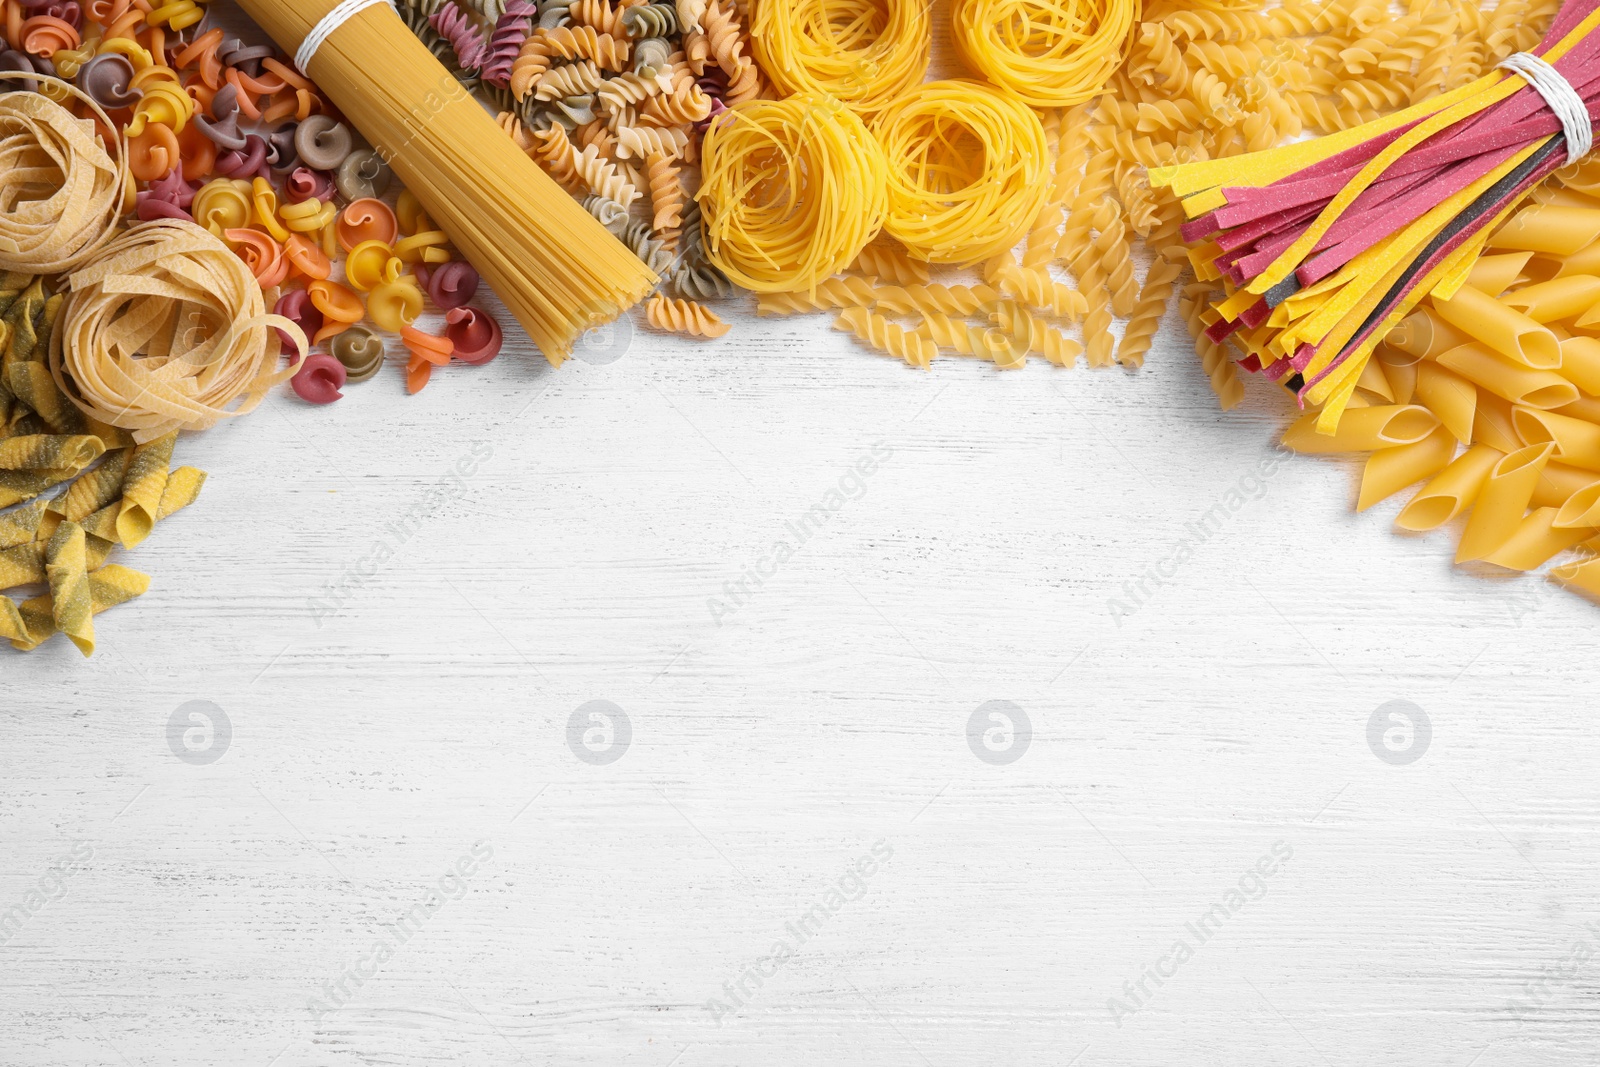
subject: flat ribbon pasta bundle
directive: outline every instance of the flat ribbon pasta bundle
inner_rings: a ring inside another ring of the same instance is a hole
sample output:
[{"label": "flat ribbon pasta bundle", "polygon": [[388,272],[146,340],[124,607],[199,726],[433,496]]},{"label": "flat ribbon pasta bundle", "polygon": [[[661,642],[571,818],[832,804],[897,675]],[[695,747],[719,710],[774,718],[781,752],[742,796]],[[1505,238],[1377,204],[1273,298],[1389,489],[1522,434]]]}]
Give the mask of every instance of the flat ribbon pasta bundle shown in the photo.
[{"label": "flat ribbon pasta bundle", "polygon": [[[273,386],[292,376],[309,346],[302,329],[287,317],[267,313],[262,289],[244,262],[210,232],[186,220],[161,219],[131,227],[65,280],[69,289],[49,351],[50,372],[61,391],[90,418],[128,430],[141,444],[177,429],[203,429],[253,409]],[[289,366],[279,370],[280,330],[299,348]]]},{"label": "flat ribbon pasta bundle", "polygon": [[968,67],[1037,108],[1071,107],[1097,97],[1127,56],[1142,0],[956,0],[951,13],[955,43]]},{"label": "flat ribbon pasta bundle", "polygon": [[920,0],[758,0],[752,6],[751,41],[758,62],[774,83],[786,93],[812,92],[830,95],[869,118],[923,78],[928,70],[931,51],[931,6]]},{"label": "flat ribbon pasta bundle", "polygon": [[90,120],[80,119],[41,93],[18,91],[0,93],[0,270],[50,274],[73,270],[111,238],[124,203],[128,162],[120,146],[115,160],[106,152]]},{"label": "flat ribbon pasta bundle", "polygon": [[699,201],[707,257],[734,282],[757,293],[805,290],[849,265],[881,229],[887,208],[888,165],[883,148],[857,115],[832,98],[799,94],[781,101],[752,101],[738,105],[713,121],[705,136]]},{"label": "flat ribbon pasta bundle", "polygon": [[1020,241],[1042,209],[1049,194],[1050,159],[1045,132],[1037,114],[1018,99],[992,87],[969,80],[947,80],[921,84],[891,105],[873,126],[889,161],[889,211],[883,228],[916,258],[965,267],[1004,252]]},{"label": "flat ribbon pasta bundle", "polygon": [[[1335,432],[1377,345],[1430,295],[1438,306],[1459,295],[1491,235],[1541,182],[1582,153],[1600,107],[1600,0],[1572,0],[1561,9],[1540,47],[1453,91],[1342,133],[1247,156],[1152,169],[1149,181],[1182,197],[1192,261],[1202,281],[1222,280],[1226,294],[1205,315],[1207,340],[1218,345],[1230,338],[1247,353],[1240,365],[1286,383],[1305,404],[1321,406],[1316,428],[1325,435]],[[1559,358],[1552,338],[1536,339],[1507,353],[1531,370],[1546,369]],[[1477,317],[1484,331],[1511,339],[1517,326],[1505,316],[1484,320],[1484,303],[1465,295],[1456,311]],[[1551,77],[1571,87],[1549,87]]]}]

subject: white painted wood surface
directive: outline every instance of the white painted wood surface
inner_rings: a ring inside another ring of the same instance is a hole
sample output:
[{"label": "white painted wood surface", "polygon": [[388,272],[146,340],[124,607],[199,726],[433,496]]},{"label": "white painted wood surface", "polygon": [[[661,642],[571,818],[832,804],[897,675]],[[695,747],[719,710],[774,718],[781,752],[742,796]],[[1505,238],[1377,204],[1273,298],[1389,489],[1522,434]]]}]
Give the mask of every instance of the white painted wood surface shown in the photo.
[{"label": "white painted wood surface", "polygon": [[[522,343],[487,368],[449,367],[422,396],[406,398],[397,366],[325,409],[282,395],[245,420],[180,442],[179,458],[213,473],[201,501],[124,559],[155,577],[149,595],[97,619],[103,650],[86,662],[66,643],[0,659],[0,910],[39,905],[0,935],[0,1065],[549,1064],[602,1067],[1101,1065],[1584,1065],[1600,1056],[1600,842],[1597,838],[1596,607],[1532,580],[1494,579],[1450,567],[1448,541],[1393,533],[1394,503],[1353,517],[1354,464],[1291,457],[1125,620],[1111,607],[1268,457],[1289,408],[1280,392],[1256,385],[1242,411],[1219,414],[1175,319],[1141,373],[994,369],[951,359],[922,374],[856,348],[818,317],[771,322],[738,315],[731,337],[711,345],[631,331],[554,373]],[[1390,700],[1412,701],[1431,722],[1432,740],[1416,762],[1394,766],[1368,746],[1369,718]],[[1034,733],[1014,763],[979,760],[966,735],[975,710],[1000,699],[1023,709]],[[575,710],[598,699],[623,709],[632,741],[604,764],[567,731]],[[732,612],[710,609],[821,503],[840,507]],[[185,761],[168,725],[191,700],[221,708],[232,737]],[[1204,943],[1190,930],[1242,880],[1251,893]],[[875,448],[889,453],[867,477],[851,473]]]}]

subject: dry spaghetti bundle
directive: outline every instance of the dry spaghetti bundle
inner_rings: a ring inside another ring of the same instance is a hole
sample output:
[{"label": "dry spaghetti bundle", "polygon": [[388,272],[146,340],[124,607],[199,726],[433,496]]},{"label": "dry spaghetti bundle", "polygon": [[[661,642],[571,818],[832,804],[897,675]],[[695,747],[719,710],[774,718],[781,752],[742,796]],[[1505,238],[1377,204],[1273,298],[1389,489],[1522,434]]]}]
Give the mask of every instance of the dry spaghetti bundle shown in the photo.
[{"label": "dry spaghetti bundle", "polygon": [[525,156],[387,5],[325,0],[242,0],[241,5],[287,51],[300,50],[300,66],[371,142],[439,226],[485,278],[553,363],[561,363],[580,334],[638,302],[656,282],[655,274]]},{"label": "dry spaghetti bundle", "polygon": [[[1564,6],[1537,50],[1516,56],[1466,85],[1376,121],[1326,137],[1244,157],[1151,170],[1151,182],[1184,197],[1186,239],[1199,243],[1190,256],[1202,280],[1221,280],[1227,293],[1207,314],[1207,339],[1217,345],[1231,338],[1248,354],[1241,365],[1287,383],[1306,404],[1321,406],[1316,425],[1325,434],[1336,430],[1375,347],[1425,298],[1445,301],[1459,293],[1495,228],[1547,177],[1590,151],[1594,121],[1600,113],[1600,0],[1576,0]],[[1549,345],[1510,346],[1501,354],[1532,369],[1549,369]]]}]

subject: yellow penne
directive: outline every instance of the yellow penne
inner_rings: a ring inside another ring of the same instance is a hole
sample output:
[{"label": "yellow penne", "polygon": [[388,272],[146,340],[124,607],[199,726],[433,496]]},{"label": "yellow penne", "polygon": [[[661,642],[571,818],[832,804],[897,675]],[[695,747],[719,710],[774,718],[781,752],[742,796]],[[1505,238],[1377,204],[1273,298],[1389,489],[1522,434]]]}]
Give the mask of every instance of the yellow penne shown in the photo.
[{"label": "yellow penne", "polygon": [[1425,361],[1415,367],[1416,401],[1436,414],[1444,426],[1463,444],[1470,443],[1478,401],[1478,392],[1475,385],[1435,362]]},{"label": "yellow penne", "polygon": [[1447,467],[1454,456],[1458,441],[1445,427],[1441,426],[1421,441],[1408,445],[1374,451],[1367,460],[1360,488],[1357,510],[1362,511],[1418,482],[1431,477]]},{"label": "yellow penne", "polygon": [[1385,340],[1388,345],[1418,358],[1432,359],[1448,350],[1470,343],[1472,339],[1448,323],[1429,307],[1418,307],[1390,332]]},{"label": "yellow penne", "polygon": [[1458,457],[1414,497],[1399,514],[1395,523],[1403,529],[1420,532],[1436,529],[1446,524],[1475,502],[1490,471],[1504,454],[1479,443]]},{"label": "yellow penne", "polygon": [[1567,415],[1517,406],[1513,412],[1513,425],[1520,439],[1527,445],[1553,445],[1553,457],[1568,465],[1600,472],[1600,425]]},{"label": "yellow penne", "polygon": [[1513,403],[1545,409],[1560,407],[1578,400],[1578,388],[1554,371],[1533,368],[1507,358],[1477,343],[1472,343],[1441,354],[1436,358],[1440,364],[1498,396]]},{"label": "yellow penne", "polygon": [[1455,557],[1457,563],[1485,559],[1506,544],[1517,529],[1527,508],[1542,471],[1554,451],[1554,445],[1547,443],[1525,447],[1498,460],[1484,480],[1473,507]]},{"label": "yellow penne", "polygon": [[1520,211],[1490,239],[1489,246],[1493,248],[1535,252],[1558,256],[1571,256],[1600,239],[1600,209],[1554,205],[1534,204]]},{"label": "yellow penne", "polygon": [[1576,529],[1558,528],[1554,524],[1558,509],[1547,507],[1536,509],[1523,518],[1513,533],[1499,549],[1485,557],[1485,561],[1511,570],[1528,571],[1541,566],[1560,553],[1586,540],[1596,532],[1591,528]]},{"label": "yellow penne", "polygon": [[1539,322],[1470,286],[1463,286],[1449,301],[1434,299],[1433,307],[1443,319],[1490,349],[1520,364],[1539,370],[1552,370],[1561,366],[1562,360],[1560,344],[1553,333]]},{"label": "yellow penne", "polygon": [[1600,597],[1600,557],[1563,565],[1554,569],[1549,573],[1552,579],[1564,585],[1578,589],[1593,596]]},{"label": "yellow penne", "polygon": [[1389,396],[1392,402],[1404,405],[1411,404],[1415,398],[1419,370],[1417,362],[1408,357],[1402,362],[1394,362],[1380,361],[1380,366],[1389,386]]},{"label": "yellow penne", "polygon": [[1384,405],[1349,410],[1333,435],[1317,433],[1318,412],[1309,413],[1295,422],[1284,435],[1284,444],[1296,452],[1315,454],[1362,452],[1417,443],[1429,436],[1440,424],[1439,417],[1417,405]]},{"label": "yellow penne", "polygon": [[1546,465],[1530,502],[1533,507],[1562,507],[1577,494],[1600,481],[1600,473],[1569,466],[1553,460]]},{"label": "yellow penne", "polygon": [[1509,253],[1484,255],[1479,258],[1468,275],[1467,284],[1491,296],[1498,296],[1517,282],[1528,262],[1533,256],[1533,252],[1513,252]]},{"label": "yellow penne", "polygon": [[1584,336],[1575,336],[1561,342],[1562,358],[1561,374],[1589,396],[1600,396],[1600,339]]},{"label": "yellow penne", "polygon": [[1499,301],[1506,306],[1520,311],[1535,322],[1543,324],[1576,318],[1600,301],[1600,277],[1575,274],[1524,287],[1499,297]]}]

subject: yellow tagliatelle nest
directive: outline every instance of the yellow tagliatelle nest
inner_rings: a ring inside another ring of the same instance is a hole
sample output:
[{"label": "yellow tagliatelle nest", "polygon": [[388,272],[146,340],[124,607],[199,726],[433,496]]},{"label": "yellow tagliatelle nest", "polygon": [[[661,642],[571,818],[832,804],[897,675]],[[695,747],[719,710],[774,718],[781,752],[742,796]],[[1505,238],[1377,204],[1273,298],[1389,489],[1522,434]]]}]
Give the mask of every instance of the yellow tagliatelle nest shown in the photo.
[{"label": "yellow tagliatelle nest", "polygon": [[[31,274],[49,274],[72,270],[97,251],[113,234],[127,187],[127,161],[120,149],[114,161],[94,132],[94,122],[77,117],[39,92],[14,91],[0,93],[0,270]],[[64,83],[55,83],[80,96]]]},{"label": "yellow tagliatelle nest", "polygon": [[812,92],[830,95],[869,118],[925,76],[929,65],[932,36],[930,6],[922,0],[757,0],[752,7],[751,43],[762,68],[785,93]]},{"label": "yellow tagliatelle nest", "polygon": [[106,424],[131,430],[136,441],[147,441],[178,429],[201,429],[253,409],[274,385],[289,378],[298,367],[300,355],[281,371],[279,329],[293,339],[302,354],[309,348],[303,333],[290,319],[267,313],[263,291],[243,261],[208,231],[189,221],[163,219],[138,225],[109,243],[66,280],[69,291],[51,340],[50,369],[58,387],[86,414]]},{"label": "yellow tagliatelle nest", "polygon": [[953,34],[958,48],[974,72],[1011,91],[1036,108],[1075,106],[1097,96],[1125,59],[1140,9],[1140,0],[956,0],[952,13]]},{"label": "yellow tagliatelle nest", "polygon": [[886,210],[887,163],[882,147],[857,115],[832,98],[801,94],[779,101],[752,101],[736,106],[713,123],[704,140],[700,199],[707,255],[733,282],[756,293],[805,290],[849,265],[881,228]]},{"label": "yellow tagliatelle nest", "polygon": [[901,98],[881,115],[873,127],[889,161],[889,211],[883,228],[918,258],[933,262],[966,266],[991,257],[1018,244],[1043,207],[1049,187],[1048,148],[1044,130],[1037,114],[1015,97],[974,81],[948,80],[922,84]]}]

